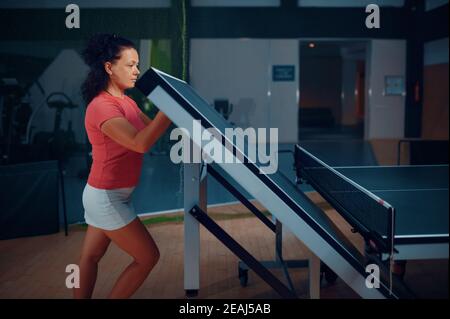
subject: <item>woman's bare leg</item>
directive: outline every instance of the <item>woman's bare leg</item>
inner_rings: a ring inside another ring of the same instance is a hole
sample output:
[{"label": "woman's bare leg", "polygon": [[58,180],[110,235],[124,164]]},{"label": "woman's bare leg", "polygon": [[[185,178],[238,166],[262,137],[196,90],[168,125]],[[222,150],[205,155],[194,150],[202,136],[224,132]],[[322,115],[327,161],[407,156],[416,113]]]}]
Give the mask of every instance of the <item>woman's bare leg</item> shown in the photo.
[{"label": "woman's bare leg", "polygon": [[134,221],[122,228],[112,231],[105,231],[105,234],[120,248],[135,259],[121,274],[108,297],[116,299],[119,298],[129,298],[141,285],[158,261],[160,256],[159,251],[153,239],[138,217]]},{"label": "woman's bare leg", "polygon": [[80,270],[80,288],[74,288],[74,298],[91,298],[97,277],[98,263],[105,253],[111,241],[104,233],[104,230],[94,227],[89,225],[86,234],[84,241],[79,264]]}]

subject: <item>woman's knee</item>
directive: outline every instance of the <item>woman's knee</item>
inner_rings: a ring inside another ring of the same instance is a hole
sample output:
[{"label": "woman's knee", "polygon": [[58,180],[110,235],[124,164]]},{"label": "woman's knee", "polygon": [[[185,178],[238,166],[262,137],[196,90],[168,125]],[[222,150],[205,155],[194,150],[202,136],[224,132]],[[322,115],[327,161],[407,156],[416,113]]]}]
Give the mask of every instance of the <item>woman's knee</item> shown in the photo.
[{"label": "woman's knee", "polygon": [[141,265],[145,268],[149,270],[150,270],[156,265],[160,258],[160,253],[158,248],[157,247],[151,251],[147,251],[139,256],[135,257],[135,262]]}]

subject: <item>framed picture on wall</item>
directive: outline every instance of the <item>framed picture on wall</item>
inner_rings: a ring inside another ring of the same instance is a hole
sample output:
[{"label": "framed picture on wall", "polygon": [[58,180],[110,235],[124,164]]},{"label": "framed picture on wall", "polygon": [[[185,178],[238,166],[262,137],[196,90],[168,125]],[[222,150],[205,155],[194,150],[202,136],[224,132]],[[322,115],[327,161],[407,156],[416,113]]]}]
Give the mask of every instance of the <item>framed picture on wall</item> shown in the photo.
[{"label": "framed picture on wall", "polygon": [[404,93],[404,77],[402,76],[385,76],[385,95],[403,95]]}]

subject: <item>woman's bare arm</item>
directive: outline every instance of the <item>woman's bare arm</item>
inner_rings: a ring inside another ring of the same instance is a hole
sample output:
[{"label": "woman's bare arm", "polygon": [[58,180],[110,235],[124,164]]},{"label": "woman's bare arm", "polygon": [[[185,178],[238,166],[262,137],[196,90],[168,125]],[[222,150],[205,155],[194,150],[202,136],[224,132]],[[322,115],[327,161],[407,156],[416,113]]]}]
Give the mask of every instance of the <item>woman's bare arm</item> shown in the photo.
[{"label": "woman's bare arm", "polygon": [[152,121],[153,120],[149,118],[145,113],[141,112],[140,111],[139,115],[141,119],[145,125],[149,125]]},{"label": "woman's bare arm", "polygon": [[102,132],[119,144],[133,151],[141,153],[146,153],[164,133],[169,126],[171,122],[169,118],[165,114],[160,111],[152,121],[151,119],[149,123],[145,128],[138,132],[125,118],[117,117],[119,118],[113,118],[105,121],[101,127]]}]

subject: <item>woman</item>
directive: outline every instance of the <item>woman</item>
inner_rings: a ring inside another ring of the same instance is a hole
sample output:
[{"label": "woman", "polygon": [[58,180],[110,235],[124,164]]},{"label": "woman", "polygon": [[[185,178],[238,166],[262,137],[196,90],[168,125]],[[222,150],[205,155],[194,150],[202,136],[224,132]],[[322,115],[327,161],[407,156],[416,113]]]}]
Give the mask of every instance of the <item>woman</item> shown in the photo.
[{"label": "woman", "polygon": [[131,202],[131,195],[138,182],[144,153],[150,149],[170,125],[170,120],[160,111],[153,120],[142,113],[134,101],[124,94],[125,90],[134,86],[139,74],[138,66],[139,60],[137,51],[131,41],[115,35],[102,34],[94,36],[90,39],[83,55],[86,64],[90,67],[90,71],[82,87],[83,96],[88,104],[85,119],[85,126],[92,149],[93,161],[87,183],[83,193],[83,204],[85,211],[85,219],[88,227],[79,262],[80,272],[80,288],[74,289],[74,298],[91,298],[97,275],[97,265],[112,241],[133,258],[133,262],[121,273],[108,298],[128,298],[139,288],[159,259],[159,251],[153,239],[134,211]]}]

